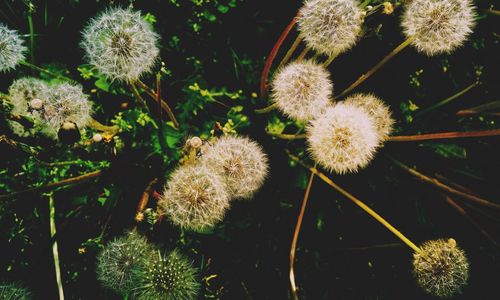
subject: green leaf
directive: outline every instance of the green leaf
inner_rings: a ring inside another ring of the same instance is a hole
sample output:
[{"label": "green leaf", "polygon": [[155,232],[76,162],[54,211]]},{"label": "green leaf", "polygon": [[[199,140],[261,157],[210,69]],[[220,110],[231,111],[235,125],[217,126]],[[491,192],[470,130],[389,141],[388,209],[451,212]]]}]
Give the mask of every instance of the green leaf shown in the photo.
[{"label": "green leaf", "polygon": [[106,92],[109,92],[110,90],[110,85],[104,77],[100,77],[95,83],[95,85],[97,88]]}]

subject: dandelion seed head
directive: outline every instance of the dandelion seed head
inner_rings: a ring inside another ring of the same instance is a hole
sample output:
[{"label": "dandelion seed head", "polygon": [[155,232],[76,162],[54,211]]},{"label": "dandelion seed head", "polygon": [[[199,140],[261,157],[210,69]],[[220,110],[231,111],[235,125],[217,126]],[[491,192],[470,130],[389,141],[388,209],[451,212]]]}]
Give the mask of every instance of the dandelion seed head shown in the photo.
[{"label": "dandelion seed head", "polygon": [[5,72],[15,68],[19,63],[21,61],[25,59],[25,55],[27,48],[23,45],[23,41],[19,35],[17,31],[9,29],[6,25],[0,24],[0,72]]},{"label": "dandelion seed head", "polygon": [[30,291],[29,291],[18,283],[9,283],[3,282],[1,283],[0,284],[0,299],[13,300],[28,300],[32,299],[32,295]]},{"label": "dandelion seed head", "polygon": [[307,122],[323,112],[330,105],[330,101],[333,91],[333,85],[329,77],[329,72],[321,65],[311,60],[292,62],[277,72],[272,81],[272,93],[271,97],[272,101],[276,103],[280,111],[292,119],[304,122]]},{"label": "dandelion seed head", "polygon": [[474,19],[476,15],[474,6],[471,0],[414,0],[408,3],[402,18],[402,25],[404,32],[407,37],[416,36],[412,43],[418,51],[430,56],[446,53],[450,53],[463,44],[471,33],[475,24]]}]

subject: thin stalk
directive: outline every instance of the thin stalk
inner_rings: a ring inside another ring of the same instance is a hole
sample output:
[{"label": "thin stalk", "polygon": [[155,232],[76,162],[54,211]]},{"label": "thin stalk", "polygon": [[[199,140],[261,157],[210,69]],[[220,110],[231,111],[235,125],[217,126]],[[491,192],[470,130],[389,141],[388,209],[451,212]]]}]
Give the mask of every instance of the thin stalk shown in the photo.
[{"label": "thin stalk", "polygon": [[323,64],[324,67],[326,68],[330,67],[329,66],[334,60],[337,56],[335,55],[333,55],[329,57]]},{"label": "thin stalk", "polygon": [[299,55],[297,58],[297,61],[299,61],[303,60],[309,51],[310,49],[306,46],[303,50]]},{"label": "thin stalk", "polygon": [[59,260],[58,245],[57,241],[55,238],[56,233],[55,214],[55,205],[54,200],[53,193],[49,193],[49,206],[50,226],[50,230],[51,238],[53,241],[52,250],[55,268],[56,280],[58,288],[59,298],[60,300],[64,300],[64,294],[61,276],[60,264]]},{"label": "thin stalk", "polygon": [[416,113],[415,116],[417,117],[422,115],[428,112],[447,104],[463,95],[472,89],[480,84],[480,82],[476,81],[468,86],[462,90],[443,100],[423,110]]},{"label": "thin stalk", "polygon": [[156,97],[157,95],[156,101],[158,105],[159,119],[159,131],[158,129],[159,142],[162,149],[166,150],[167,148],[167,144],[165,138],[163,127],[163,123],[161,104],[162,99],[161,96],[161,74],[158,72],[156,75]]},{"label": "thin stalk", "polygon": [[294,265],[295,259],[296,247],[300,231],[303,218],[309,197],[310,193],[315,174],[311,172],[307,186],[305,192],[301,206],[300,212],[297,221],[295,229],[290,250],[290,269],[289,274],[290,282],[291,286],[292,296],[294,300],[298,300],[298,296],[297,294],[298,288],[296,287],[295,278]]},{"label": "thin stalk", "polygon": [[30,38],[30,63],[33,64],[35,63],[35,35],[33,21],[32,13],[31,9],[30,11],[27,18],[28,20],[29,34]]},{"label": "thin stalk", "polygon": [[264,114],[270,112],[274,110],[278,107],[277,103],[272,103],[274,104],[269,105],[266,107],[260,109],[256,109],[253,111],[257,114]]},{"label": "thin stalk", "polygon": [[262,99],[265,95],[268,75],[273,62],[281,46],[291,30],[294,27],[298,17],[294,17],[284,30],[273,47],[271,51],[266,60],[264,68],[261,75],[260,86],[260,95]]},{"label": "thin stalk", "polygon": [[147,105],[146,101],[144,99],[140,94],[137,89],[136,85],[135,84],[131,82],[129,85],[129,87],[131,91],[134,96],[139,102],[145,110],[147,112],[149,112],[150,111],[148,106]]},{"label": "thin stalk", "polygon": [[494,208],[500,210],[500,205],[496,203],[489,201],[479,197],[456,189],[445,184],[441,182],[436,178],[432,178],[421,173],[414,169],[409,167],[401,162],[390,156],[387,156],[393,163],[399,167],[415,177],[421,181],[425,182],[434,186],[448,193],[456,195],[462,198],[470,201],[487,207]]},{"label": "thin stalk", "polygon": [[400,239],[408,246],[416,252],[420,252],[421,250],[418,246],[411,241],[398,230],[382,217],[368,206],[360,200],[336,184],[328,177],[314,167],[311,166],[302,161],[296,156],[289,153],[289,157],[297,162],[304,167],[308,169],[317,176],[340,193],[350,200],[380,223]]},{"label": "thin stalk", "polygon": [[147,206],[151,194],[153,190],[154,185],[158,182],[158,178],[154,178],[154,179],[150,181],[143,192],[143,193],[140,199],[137,207],[136,212],[135,218],[136,222],[140,222],[144,219],[144,215],[143,212]]},{"label": "thin stalk", "polygon": [[[161,97],[160,100],[160,104],[162,108],[167,114],[174,125],[174,128],[177,129],[179,128],[179,124],[172,110],[165,100],[164,101]],[[143,82],[141,80],[137,80],[136,84],[137,83],[141,89],[143,89],[153,100],[158,101],[158,96],[155,92],[154,90],[153,90]]]},{"label": "thin stalk", "polygon": [[391,59],[396,55],[403,50],[412,43],[416,36],[413,36],[408,38],[399,45],[394,49],[378,63],[368,71],[364,74],[359,77],[359,78],[340,94],[337,98],[341,98],[350,92],[366,80],[383,66]]},{"label": "thin stalk", "polygon": [[103,171],[100,170],[95,171],[78,176],[69,178],[59,181],[40,186],[31,188],[25,190],[4,195],[0,195],[0,200],[6,200],[33,193],[38,193],[51,190],[60,187],[78,183],[90,180],[98,177],[102,175]]},{"label": "thin stalk", "polygon": [[500,10],[490,9],[485,9],[484,11],[489,14],[497,16],[500,16]]},{"label": "thin stalk", "polygon": [[483,137],[496,136],[500,135],[500,129],[496,129],[494,130],[471,131],[461,132],[452,132],[436,133],[415,135],[403,136],[392,136],[388,138],[388,141],[395,142],[403,142],[422,141],[426,140],[447,139],[464,138],[479,137]]},{"label": "thin stalk", "polygon": [[300,44],[302,40],[301,36],[299,34],[287,52],[284,57],[279,64],[277,68],[278,69],[279,69],[287,63],[292,56],[293,54]]},{"label": "thin stalk", "polygon": [[285,134],[269,133],[268,131],[268,134],[274,137],[285,140],[292,140],[303,139],[307,138],[307,135],[305,134]]},{"label": "thin stalk", "polygon": [[456,113],[457,116],[465,116],[477,114],[486,112],[487,111],[496,109],[500,109],[500,101],[493,101],[488,103],[477,106],[470,108],[461,110]]},{"label": "thin stalk", "polygon": [[94,129],[99,131],[111,133],[114,135],[119,132],[119,128],[117,125],[109,126],[105,125],[94,119],[90,119],[90,120],[87,124],[87,126]]},{"label": "thin stalk", "polygon": [[69,82],[73,82],[75,81],[71,79],[66,77],[52,72],[48,70],[35,65],[25,61],[20,61],[19,63],[24,66],[32,69],[46,74],[55,78],[62,80],[71,81]]}]

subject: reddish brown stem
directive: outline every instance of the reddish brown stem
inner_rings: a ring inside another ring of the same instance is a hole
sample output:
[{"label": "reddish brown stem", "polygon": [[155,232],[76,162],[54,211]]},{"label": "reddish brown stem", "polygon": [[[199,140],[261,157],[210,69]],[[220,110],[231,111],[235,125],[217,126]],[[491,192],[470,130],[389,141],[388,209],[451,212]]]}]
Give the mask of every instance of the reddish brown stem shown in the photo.
[{"label": "reddish brown stem", "polygon": [[261,75],[260,88],[260,93],[262,99],[265,95],[267,86],[267,80],[270,69],[275,58],[281,46],[291,30],[294,26],[297,20],[297,17],[294,17],[290,23],[287,26],[278,39],[267,58],[265,64],[263,71]]},{"label": "reddish brown stem", "polygon": [[160,97],[158,97],[157,93],[144,83],[140,80],[139,79],[136,83],[138,84],[141,89],[142,89],[154,100],[160,103],[161,108],[166,112],[170,119],[173,123],[175,128],[177,129],[179,128],[179,124],[172,110],[168,104]]},{"label": "reddish brown stem", "polygon": [[464,138],[477,137],[497,136],[500,135],[500,129],[496,129],[494,130],[471,131],[465,132],[452,132],[436,133],[415,135],[405,136],[393,136],[389,137],[388,141],[396,142],[419,141],[427,140],[444,139]]},{"label": "reddish brown stem", "polygon": [[142,221],[143,217],[143,212],[147,205],[149,201],[149,198],[154,186],[157,182],[159,178],[155,178],[151,181],[150,181],[143,193],[141,197],[137,207],[135,219],[137,222]]},{"label": "reddish brown stem", "polygon": [[38,193],[50,190],[56,188],[81,182],[96,178],[102,175],[102,170],[99,170],[82,175],[70,178],[65,179],[57,182],[47,184],[42,186],[31,188],[21,191],[12,193],[5,195],[0,195],[0,200],[5,200],[32,193]]},{"label": "reddish brown stem", "polygon": [[302,203],[300,212],[298,217],[296,226],[294,232],[290,252],[290,269],[289,274],[292,294],[293,300],[298,300],[298,296],[297,292],[298,290],[296,286],[295,279],[294,265],[296,248],[297,243],[301,227],[302,222],[306,207],[309,197],[314,177],[315,176],[313,172],[311,172]]}]

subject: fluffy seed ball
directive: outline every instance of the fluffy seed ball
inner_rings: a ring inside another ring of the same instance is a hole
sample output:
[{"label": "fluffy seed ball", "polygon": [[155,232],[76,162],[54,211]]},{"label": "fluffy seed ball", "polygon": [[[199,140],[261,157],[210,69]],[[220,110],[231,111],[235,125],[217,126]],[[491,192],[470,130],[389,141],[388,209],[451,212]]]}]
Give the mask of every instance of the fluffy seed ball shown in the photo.
[{"label": "fluffy seed ball", "polygon": [[440,239],[425,242],[421,247],[421,253],[415,253],[413,263],[415,276],[419,285],[427,292],[440,297],[450,297],[460,292],[462,287],[467,283],[469,264],[463,250],[458,247],[454,239]]},{"label": "fluffy seed ball", "polygon": [[407,37],[416,36],[413,44],[418,51],[430,56],[445,53],[450,53],[458,47],[462,45],[471,33],[474,26],[474,19],[476,15],[472,1],[468,0],[413,0],[408,5],[404,13],[402,21],[402,26]]},{"label": "fluffy seed ball", "polygon": [[202,163],[209,169],[213,170],[213,172],[221,176],[227,186],[230,196],[236,199],[249,199],[263,184],[268,172],[268,159],[259,144],[246,137],[228,136],[224,136],[216,140],[214,144],[206,150],[202,157]]},{"label": "fluffy seed ball", "polygon": [[312,119],[323,112],[330,104],[330,99],[333,92],[333,85],[329,77],[329,73],[322,65],[310,60],[300,61],[291,63],[277,72],[272,82],[272,100],[284,114],[295,120],[306,122]]},{"label": "fluffy seed ball", "polygon": [[380,145],[387,139],[393,128],[394,120],[392,119],[391,112],[388,106],[386,106],[384,102],[373,94],[356,94],[343,101],[347,104],[353,105],[362,109],[369,114],[372,119],[374,123],[378,139]]},{"label": "fluffy seed ball", "polygon": [[76,124],[77,127],[81,129],[87,124],[91,117],[92,109],[92,104],[89,100],[87,95],[82,91],[82,86],[65,83],[61,83],[50,88],[44,107],[40,112],[40,116],[46,124],[47,129],[46,133],[50,136],[55,137],[63,124],[69,122]]},{"label": "fluffy seed ball", "polygon": [[372,159],[378,144],[377,132],[370,116],[363,110],[355,106],[343,103],[339,103],[333,107],[326,110],[324,114],[311,122],[307,129],[308,150],[315,161],[330,171],[340,174],[355,172],[359,169],[365,167]]},{"label": "fluffy seed ball", "polygon": [[141,300],[193,300],[197,298],[200,286],[196,279],[197,270],[193,267],[186,257],[182,256],[176,249],[167,256],[162,255],[158,252],[153,254],[153,256],[145,258],[141,267],[134,275],[136,286],[133,292],[134,299]]},{"label": "fluffy seed ball", "polygon": [[138,79],[142,74],[151,70],[158,56],[159,52],[157,45],[158,35],[152,31],[150,24],[146,22],[138,11],[133,11],[129,9],[116,8],[112,8],[91,20],[83,32],[83,40],[80,44],[85,51],[87,60],[93,65],[103,74],[112,80],[132,82]]},{"label": "fluffy seed ball", "polygon": [[322,54],[330,56],[334,56],[349,50],[356,42],[361,32],[361,28],[363,21],[363,17],[362,10],[359,8],[356,0],[306,0],[302,8],[300,9],[297,21],[300,34],[309,47]]},{"label": "fluffy seed ball", "polygon": [[23,44],[23,42],[17,31],[9,29],[4,25],[0,23],[0,72],[4,72],[15,68],[19,62],[23,60],[25,57],[24,55],[27,49]]},{"label": "fluffy seed ball", "polygon": [[134,232],[122,236],[107,244],[102,252],[97,257],[97,278],[104,286],[113,290],[121,294],[128,294],[135,288],[136,284],[133,279],[133,274],[139,265],[141,259],[156,254],[151,245],[147,242],[145,238]]},{"label": "fluffy seed ball", "polygon": [[13,300],[27,300],[32,299],[32,296],[30,292],[26,289],[20,285],[16,283],[0,283],[0,299]]},{"label": "fluffy seed ball", "polygon": [[160,205],[166,214],[174,224],[187,229],[198,231],[212,227],[218,222],[222,220],[229,205],[229,197],[227,189],[222,178],[211,170],[199,164],[182,166],[173,172],[166,185],[164,192],[160,201]]}]

